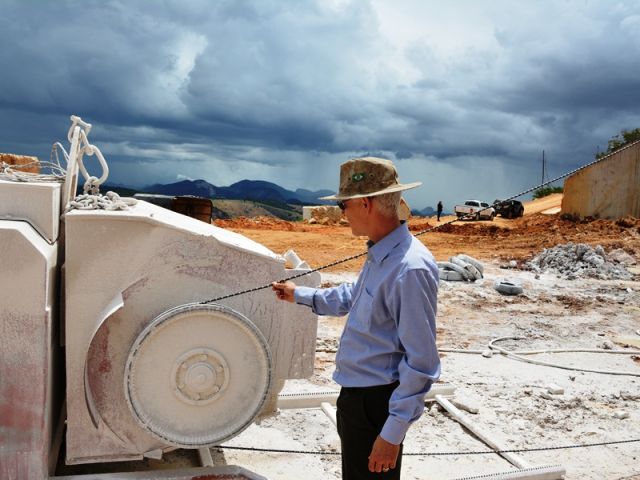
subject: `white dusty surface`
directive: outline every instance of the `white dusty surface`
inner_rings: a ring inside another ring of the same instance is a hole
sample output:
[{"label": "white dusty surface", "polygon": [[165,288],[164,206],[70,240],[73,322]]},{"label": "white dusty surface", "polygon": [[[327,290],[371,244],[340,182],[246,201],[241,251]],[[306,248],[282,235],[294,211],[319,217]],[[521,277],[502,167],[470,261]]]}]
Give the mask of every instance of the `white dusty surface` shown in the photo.
[{"label": "white dusty surface", "polygon": [[[521,336],[524,340],[499,342],[500,347],[511,349],[583,348],[587,349],[626,348],[612,342],[617,336],[640,336],[640,284],[637,280],[561,279],[550,273],[542,273],[537,279],[534,272],[500,268],[485,262],[485,278],[475,283],[442,282],[439,299],[438,337],[440,349],[455,348],[483,351],[491,339],[503,336]],[[520,362],[498,354],[486,358],[479,354],[443,353],[443,380],[455,385],[457,399],[479,407],[478,415],[469,415],[478,426],[508,448],[536,448],[635,439],[640,439],[640,377],[578,372]],[[334,427],[320,409],[283,411],[252,426],[227,445],[296,450],[339,450],[339,440]],[[567,479],[621,479],[640,478],[640,442],[617,445],[520,453],[521,457],[533,466],[560,464],[567,469]],[[283,453],[262,453],[226,449],[215,456],[217,461],[244,466],[271,479],[323,479],[340,478],[340,457]],[[424,415],[410,430],[405,442],[405,453],[487,451],[485,446],[437,406],[428,405]],[[403,479],[449,479],[512,470],[512,466],[498,455],[404,456]],[[339,388],[331,381],[334,353],[345,319],[321,317],[318,335],[315,375],[308,381],[290,381],[284,392],[321,391]],[[561,353],[537,355],[530,358],[585,368],[629,371],[640,375],[640,357],[602,353]],[[494,281],[503,278],[515,280],[524,285],[524,294],[516,297],[502,296],[493,289]],[[563,394],[542,397],[552,383],[565,390]],[[340,276],[334,275],[323,280],[329,283],[339,282]],[[619,419],[614,415],[621,410],[629,413],[627,418]],[[345,274],[343,278],[353,280],[353,274]]]}]

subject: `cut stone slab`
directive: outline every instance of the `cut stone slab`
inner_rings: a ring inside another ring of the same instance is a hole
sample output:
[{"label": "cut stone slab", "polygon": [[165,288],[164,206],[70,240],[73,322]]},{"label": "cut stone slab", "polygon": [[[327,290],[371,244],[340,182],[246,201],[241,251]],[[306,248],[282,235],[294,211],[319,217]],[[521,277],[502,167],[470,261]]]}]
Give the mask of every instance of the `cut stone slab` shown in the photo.
[{"label": "cut stone slab", "polygon": [[560,395],[564,394],[564,389],[561,387],[557,385],[552,383],[552,384],[547,385],[546,389],[548,394],[556,395]]},{"label": "cut stone slab", "polygon": [[480,409],[476,406],[460,400],[454,398],[449,401],[456,407],[469,413],[474,414],[478,414]]},{"label": "cut stone slab", "polygon": [[621,337],[617,337],[613,338],[613,341],[618,344],[625,345],[627,345],[635,347],[640,348],[640,337],[638,336],[623,336]]}]

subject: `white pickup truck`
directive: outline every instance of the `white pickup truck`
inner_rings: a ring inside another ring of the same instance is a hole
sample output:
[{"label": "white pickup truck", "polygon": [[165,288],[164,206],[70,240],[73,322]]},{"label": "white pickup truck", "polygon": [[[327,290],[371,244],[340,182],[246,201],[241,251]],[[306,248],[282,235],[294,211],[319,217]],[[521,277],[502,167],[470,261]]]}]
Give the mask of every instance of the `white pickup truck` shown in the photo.
[{"label": "white pickup truck", "polygon": [[495,216],[495,209],[485,202],[481,202],[476,200],[469,200],[464,203],[464,205],[456,205],[454,210],[458,218],[468,215],[467,218],[476,220],[485,219],[493,220]]}]

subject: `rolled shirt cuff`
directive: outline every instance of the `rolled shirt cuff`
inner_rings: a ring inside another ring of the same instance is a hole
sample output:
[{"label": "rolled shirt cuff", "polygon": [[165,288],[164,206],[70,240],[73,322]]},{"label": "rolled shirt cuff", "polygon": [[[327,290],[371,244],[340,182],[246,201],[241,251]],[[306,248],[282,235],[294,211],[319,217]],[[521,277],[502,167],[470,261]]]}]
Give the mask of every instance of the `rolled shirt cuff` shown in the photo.
[{"label": "rolled shirt cuff", "polygon": [[294,293],[294,299],[296,303],[308,306],[313,308],[313,300],[317,289],[316,288],[301,286],[296,286]]},{"label": "rolled shirt cuff", "polygon": [[381,431],[380,435],[383,439],[392,444],[397,445],[402,443],[409,427],[408,423],[395,417],[396,416],[389,415]]}]

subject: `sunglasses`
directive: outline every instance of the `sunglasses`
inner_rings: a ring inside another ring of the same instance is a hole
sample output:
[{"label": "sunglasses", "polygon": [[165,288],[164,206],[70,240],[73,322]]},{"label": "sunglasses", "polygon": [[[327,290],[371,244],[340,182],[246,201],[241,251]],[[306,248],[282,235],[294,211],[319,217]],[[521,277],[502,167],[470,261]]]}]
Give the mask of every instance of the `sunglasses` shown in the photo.
[{"label": "sunglasses", "polygon": [[[336,204],[343,212],[346,208],[346,200],[344,201],[337,201]],[[371,197],[365,197],[370,200]]]}]

